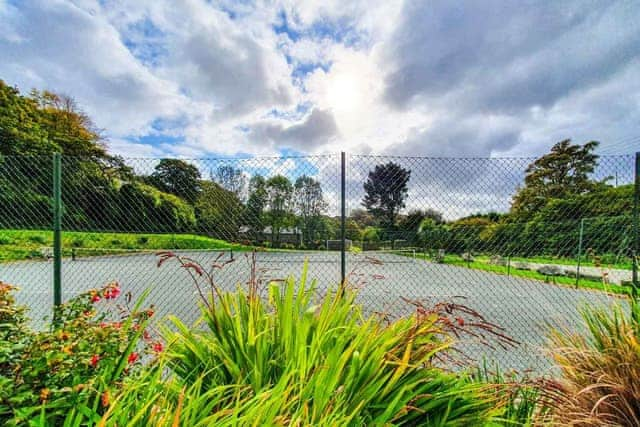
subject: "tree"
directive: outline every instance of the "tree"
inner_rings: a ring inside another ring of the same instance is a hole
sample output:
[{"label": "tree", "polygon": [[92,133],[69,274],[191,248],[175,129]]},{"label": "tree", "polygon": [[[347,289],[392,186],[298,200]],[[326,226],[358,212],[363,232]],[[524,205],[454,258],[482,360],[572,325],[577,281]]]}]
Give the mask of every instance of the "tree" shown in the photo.
[{"label": "tree", "polygon": [[298,220],[305,244],[308,244],[316,239],[317,231],[319,227],[319,221],[323,211],[327,205],[323,198],[323,194],[320,182],[308,176],[304,175],[297,179],[294,185],[294,205],[295,211],[298,216]]},{"label": "tree", "polygon": [[215,172],[215,179],[212,172],[211,180],[217,182],[223,188],[233,193],[241,200],[245,200],[247,188],[247,179],[242,170],[229,165],[220,165]]},{"label": "tree", "polygon": [[432,217],[425,217],[420,224],[417,231],[417,238],[418,242],[425,250],[429,250],[431,251],[445,248],[449,235],[449,228],[440,221],[438,221]]},{"label": "tree", "polygon": [[427,218],[431,219],[437,224],[443,223],[443,217],[441,213],[432,209],[420,210],[422,209],[414,209],[406,213],[408,214],[399,218],[398,228],[402,233],[402,238],[409,240],[415,240],[422,221]]},{"label": "tree", "polygon": [[570,138],[555,144],[549,153],[537,159],[527,167],[524,183],[524,187],[520,188],[514,197],[511,212],[520,217],[526,217],[543,207],[551,199],[557,199],[569,197],[586,193],[596,188],[598,183],[589,179],[589,175],[593,172],[597,164],[598,156],[592,152],[600,144],[594,140],[582,145],[572,145]]},{"label": "tree", "polygon": [[375,217],[365,210],[360,208],[356,208],[351,211],[349,217],[352,219],[362,228],[369,226],[376,226],[376,221]]},{"label": "tree", "polygon": [[276,175],[267,180],[265,185],[266,193],[266,202],[268,223],[271,227],[272,239],[272,245],[279,248],[281,229],[291,224],[291,217],[293,205],[293,187],[288,178],[282,175]]},{"label": "tree", "polygon": [[267,200],[266,179],[260,175],[254,175],[249,182],[249,194],[243,217],[243,225],[248,226],[250,235],[253,235],[253,240],[257,240],[264,228],[263,221],[264,211],[266,206]]},{"label": "tree", "polygon": [[243,205],[234,193],[223,188],[217,183],[210,181],[203,181],[201,184],[201,190],[195,205],[195,212],[198,223],[198,230],[209,235],[226,240],[235,240],[240,226],[240,220],[243,210]]},{"label": "tree", "polygon": [[179,159],[162,159],[156,167],[149,180],[151,184],[161,190],[178,196],[190,203],[196,203],[200,189],[200,173],[197,167]]},{"label": "tree", "polygon": [[405,201],[408,191],[407,185],[412,172],[393,162],[388,163],[375,166],[374,170],[369,172],[368,177],[364,185],[365,195],[362,204],[367,210],[379,220],[382,227],[389,230],[394,230],[397,216],[400,210],[405,207]]}]

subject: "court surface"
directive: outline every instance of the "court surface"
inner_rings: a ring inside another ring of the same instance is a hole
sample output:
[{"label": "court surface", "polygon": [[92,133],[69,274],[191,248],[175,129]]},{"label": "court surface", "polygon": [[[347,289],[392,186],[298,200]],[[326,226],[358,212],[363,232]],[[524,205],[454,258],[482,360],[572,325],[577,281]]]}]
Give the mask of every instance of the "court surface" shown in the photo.
[{"label": "court surface", "polygon": [[[472,358],[498,361],[503,369],[531,369],[541,373],[546,372],[551,365],[543,350],[549,325],[578,328],[581,323],[577,309],[584,304],[595,305],[610,304],[618,299],[601,292],[554,285],[536,281],[430,262],[395,253],[347,254],[347,269],[351,281],[360,284],[359,299],[368,311],[385,311],[397,315],[409,314],[413,309],[400,298],[421,299],[426,304],[442,301],[454,301],[475,309],[489,321],[504,328],[506,334],[520,342],[516,348],[491,349],[468,340],[462,348]],[[158,320],[171,313],[188,322],[196,321],[199,314],[197,307],[198,293],[189,275],[173,259],[158,267],[156,253],[133,253],[124,255],[80,258],[74,261],[65,258],[62,270],[63,300],[111,281],[119,282],[124,292],[131,292],[135,298],[148,288],[150,292],[145,305],[155,304]],[[257,252],[256,257],[259,275],[266,280],[299,276],[304,260],[308,260],[309,278],[317,280],[320,292],[337,283],[340,276],[340,252]],[[42,324],[39,320],[51,313],[53,293],[52,284],[52,261],[25,261],[0,264],[0,280],[20,286],[18,301],[29,306],[34,325]],[[233,260],[220,269],[215,269],[214,276],[219,287],[230,290],[247,282],[251,265],[249,253],[176,251],[182,256],[188,256],[209,267],[217,258],[219,263]],[[379,260],[372,262],[369,257]]]}]

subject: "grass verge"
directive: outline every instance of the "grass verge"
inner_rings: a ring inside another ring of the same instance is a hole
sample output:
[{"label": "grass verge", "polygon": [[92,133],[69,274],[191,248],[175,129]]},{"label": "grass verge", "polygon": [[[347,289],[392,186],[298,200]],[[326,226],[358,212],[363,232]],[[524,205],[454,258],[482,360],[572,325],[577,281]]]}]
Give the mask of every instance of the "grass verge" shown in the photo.
[{"label": "grass verge", "polygon": [[[232,243],[208,237],[191,234],[162,234],[140,233],[65,232],[62,235],[63,256],[71,256],[73,249],[83,256],[94,255],[101,255],[128,250],[187,249],[201,250],[232,249],[241,251],[251,249],[250,247]],[[53,247],[53,232],[48,230],[0,230],[0,262],[34,259],[39,259],[43,257],[42,248]]]},{"label": "grass verge", "polygon": [[[519,270],[511,266],[511,267],[489,264],[488,260],[477,259],[471,262],[464,261],[461,257],[449,255],[445,257],[445,264],[489,272],[497,274],[536,280],[559,285],[598,290],[623,295],[629,295],[631,288],[613,284],[606,284],[601,281],[590,280],[581,277],[577,284],[575,278],[563,276],[548,277],[535,271],[527,270]],[[431,261],[431,257],[423,254],[416,254],[417,258]]]}]

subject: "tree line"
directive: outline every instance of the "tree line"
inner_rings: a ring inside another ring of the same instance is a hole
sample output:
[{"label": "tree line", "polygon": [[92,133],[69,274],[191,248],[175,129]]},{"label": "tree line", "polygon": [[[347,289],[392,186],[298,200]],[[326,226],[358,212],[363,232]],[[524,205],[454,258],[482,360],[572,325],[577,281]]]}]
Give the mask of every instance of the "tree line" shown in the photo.
[{"label": "tree line", "polygon": [[[100,131],[71,98],[46,91],[34,91],[25,96],[0,80],[0,226],[7,228],[48,228],[51,224],[52,152],[63,153],[63,181],[64,227],[77,230],[160,232],[196,232],[227,240],[264,245],[315,248],[324,247],[326,239],[339,239],[340,220],[327,214],[327,204],[320,182],[311,176],[302,175],[292,179],[284,175],[264,176],[225,164],[204,172],[193,164],[179,159],[160,159],[150,173],[137,172],[120,157],[108,153]],[[538,254],[572,255],[578,243],[580,220],[589,218],[581,236],[595,251],[612,254],[627,245],[633,189],[629,186],[614,186],[606,179],[599,181],[591,178],[598,164],[595,140],[582,145],[566,140],[558,143],[546,154],[532,162],[526,170],[523,184],[514,195],[509,212],[476,214],[454,220],[445,220],[442,213],[432,209],[406,210],[411,171],[392,161],[375,165],[364,182],[361,208],[352,210],[346,221],[346,237],[370,248],[405,245],[431,250],[444,249],[448,252],[486,252],[526,256]]]}]

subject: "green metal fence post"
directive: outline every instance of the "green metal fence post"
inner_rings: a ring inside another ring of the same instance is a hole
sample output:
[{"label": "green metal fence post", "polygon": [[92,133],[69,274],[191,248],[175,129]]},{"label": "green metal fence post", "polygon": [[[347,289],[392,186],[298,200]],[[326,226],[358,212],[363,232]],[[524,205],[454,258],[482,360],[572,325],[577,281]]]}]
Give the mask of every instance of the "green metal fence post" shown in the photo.
[{"label": "green metal fence post", "polygon": [[580,224],[579,237],[578,251],[577,256],[577,260],[576,281],[575,286],[578,287],[579,283],[580,272],[581,262],[581,257],[583,241],[584,223],[584,218],[581,218]]},{"label": "green metal fence post", "polygon": [[62,303],[61,292],[61,258],[62,254],[61,245],[61,219],[62,213],[61,190],[61,154],[56,152],[53,156],[53,262],[53,266],[54,306],[58,306]]},{"label": "green metal fence post", "polygon": [[640,214],[639,210],[640,196],[640,152],[636,152],[635,161],[634,193],[633,218],[633,230],[634,240],[632,252],[632,296],[637,299],[638,293],[638,263],[637,259],[638,255],[638,250],[640,246],[640,237],[639,220]]},{"label": "green metal fence post", "polygon": [[346,273],[346,208],[345,204],[346,198],[345,190],[346,172],[346,163],[345,152],[341,152],[341,280],[340,282],[342,287],[345,283]]}]

